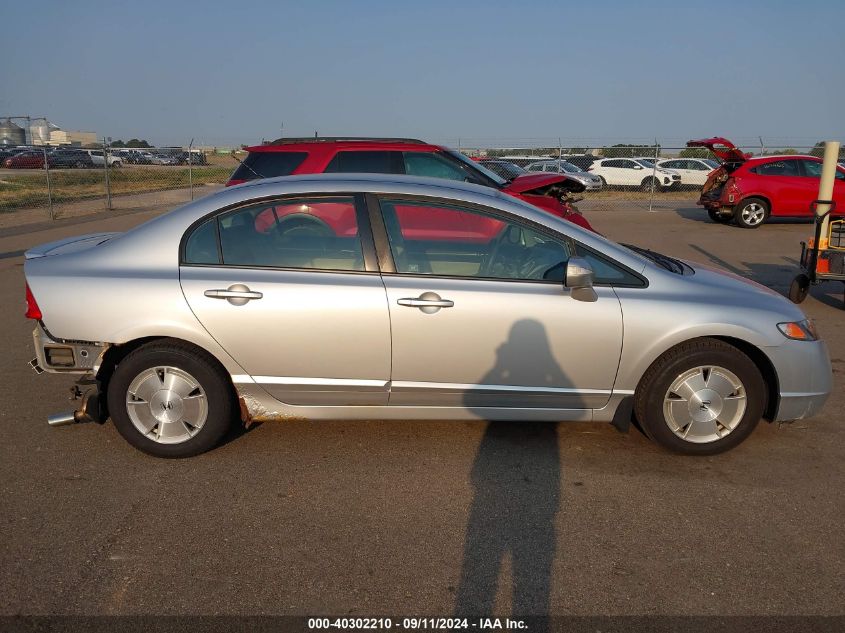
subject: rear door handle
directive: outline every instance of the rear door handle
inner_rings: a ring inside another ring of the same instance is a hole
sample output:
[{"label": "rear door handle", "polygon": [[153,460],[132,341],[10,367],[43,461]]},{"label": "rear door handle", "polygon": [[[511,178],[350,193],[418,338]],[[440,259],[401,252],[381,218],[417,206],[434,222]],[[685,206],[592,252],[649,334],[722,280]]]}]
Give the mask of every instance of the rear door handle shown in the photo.
[{"label": "rear door handle", "polygon": [[224,299],[228,300],[230,304],[238,306],[244,305],[251,300],[255,300],[263,298],[263,293],[256,291],[251,291],[245,284],[234,284],[225,289],[209,289],[204,292],[205,297],[217,299]]},{"label": "rear door handle", "polygon": [[401,298],[397,300],[398,305],[418,308],[423,312],[429,314],[435,313],[442,308],[450,308],[454,306],[453,300],[443,299],[437,294],[433,292],[424,292],[419,297],[413,298]]},{"label": "rear door handle", "polygon": [[454,307],[454,302],[450,300],[430,300],[415,298],[403,298],[396,301],[399,305],[411,307],[426,307],[426,306],[442,308]]}]

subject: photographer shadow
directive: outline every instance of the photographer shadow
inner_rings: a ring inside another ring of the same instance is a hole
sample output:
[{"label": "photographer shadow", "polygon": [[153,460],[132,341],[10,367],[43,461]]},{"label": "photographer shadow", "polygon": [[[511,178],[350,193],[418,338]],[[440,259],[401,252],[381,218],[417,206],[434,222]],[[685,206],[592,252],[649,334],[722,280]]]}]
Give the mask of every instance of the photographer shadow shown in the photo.
[{"label": "photographer shadow", "polygon": [[[512,613],[517,616],[549,616],[552,568],[556,548],[555,518],[559,508],[561,469],[556,422],[489,421],[477,453],[471,474],[474,496],[469,513],[460,580],[456,598],[455,613],[461,616],[484,616],[492,613],[500,577],[506,558],[510,557],[512,576]],[[558,388],[573,388],[572,384],[553,357],[544,327],[537,321],[526,319],[514,323],[507,341],[498,348],[496,365],[478,382],[482,385],[509,385]],[[479,389],[467,391],[464,398],[465,405],[483,418],[488,417],[489,395]]]}]

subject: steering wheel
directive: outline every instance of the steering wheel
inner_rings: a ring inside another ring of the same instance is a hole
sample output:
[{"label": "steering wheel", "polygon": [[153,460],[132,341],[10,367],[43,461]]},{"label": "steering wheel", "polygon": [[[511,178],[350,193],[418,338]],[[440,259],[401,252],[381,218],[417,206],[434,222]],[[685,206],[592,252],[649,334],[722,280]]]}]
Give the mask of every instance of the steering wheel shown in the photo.
[{"label": "steering wheel", "polygon": [[298,215],[280,219],[278,223],[274,224],[269,231],[270,235],[277,239],[294,239],[300,236],[327,237],[335,236],[335,234],[331,227],[322,220],[316,217],[301,215]]},{"label": "steering wheel", "polygon": [[502,277],[505,275],[497,275],[493,274],[495,265],[497,264],[497,260],[502,250],[502,246],[507,243],[517,244],[520,240],[522,234],[518,233],[515,241],[512,237],[512,231],[520,232],[519,228],[513,225],[507,225],[494,240],[490,251],[488,255],[483,261],[480,267],[481,276],[492,277]]}]

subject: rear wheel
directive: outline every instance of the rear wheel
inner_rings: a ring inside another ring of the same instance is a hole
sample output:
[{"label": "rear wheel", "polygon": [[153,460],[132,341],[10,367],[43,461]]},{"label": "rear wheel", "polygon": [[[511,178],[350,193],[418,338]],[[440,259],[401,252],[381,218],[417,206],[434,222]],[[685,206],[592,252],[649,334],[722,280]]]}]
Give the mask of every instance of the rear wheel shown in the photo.
[{"label": "rear wheel", "polygon": [[179,341],[167,340],[148,344],[133,351],[118,364],[108,386],[108,407],[116,428],[129,443],[143,452],[160,457],[186,457],[199,454],[215,447],[233,422],[233,399],[230,385],[224,372],[207,354]]},{"label": "rear wheel", "polygon": [[744,200],[739,203],[735,209],[734,216],[735,222],[739,227],[748,229],[760,227],[768,218],[770,212],[768,203],[764,199],[751,197]]},{"label": "rear wheel", "polygon": [[765,407],[766,387],[759,370],[750,359],[737,349],[719,340],[705,338],[687,342],[670,350],[653,363],[641,380],[635,396],[635,413],[643,429],[651,439],[672,451],[690,455],[711,455],[731,449],[743,441],[754,429],[762,416]]}]

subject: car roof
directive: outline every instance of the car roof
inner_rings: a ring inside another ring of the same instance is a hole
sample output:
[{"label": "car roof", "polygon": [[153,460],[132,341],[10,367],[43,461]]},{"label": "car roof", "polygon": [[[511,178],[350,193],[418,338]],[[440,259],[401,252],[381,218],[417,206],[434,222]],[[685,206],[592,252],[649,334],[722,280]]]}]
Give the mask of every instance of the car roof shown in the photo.
[{"label": "car roof", "polygon": [[[342,184],[349,190],[368,190],[375,183],[384,184],[428,186],[461,192],[485,195],[494,198],[502,199],[504,197],[497,190],[491,187],[461,181],[438,178],[397,174],[367,173],[319,173],[276,177],[251,180],[228,188],[229,190],[262,189],[279,189],[278,185],[293,185],[297,183],[313,183],[321,185],[320,189],[333,190],[341,190],[336,187]],[[250,196],[260,196],[265,192],[251,191]]]},{"label": "car roof", "polygon": [[440,146],[426,143],[416,139],[391,138],[351,137],[326,137],[322,138],[298,138],[278,139],[269,143],[244,148],[249,152],[298,152],[329,151],[333,149],[391,150],[407,150],[411,148],[417,151],[435,151],[444,149]]},{"label": "car roof", "polygon": [[785,154],[781,155],[775,155],[757,156],[749,158],[746,162],[759,162],[771,160],[792,159],[809,159],[817,161],[821,161],[821,158],[809,155],[793,154]]}]

